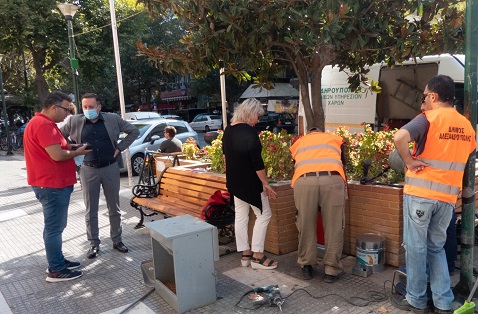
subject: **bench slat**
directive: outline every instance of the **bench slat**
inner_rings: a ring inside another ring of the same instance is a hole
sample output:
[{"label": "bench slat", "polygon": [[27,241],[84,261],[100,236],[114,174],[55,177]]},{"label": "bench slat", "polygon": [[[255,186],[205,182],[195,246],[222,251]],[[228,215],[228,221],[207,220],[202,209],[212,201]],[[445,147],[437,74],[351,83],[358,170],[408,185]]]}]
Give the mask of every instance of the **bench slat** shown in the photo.
[{"label": "bench slat", "polygon": [[160,196],[155,198],[135,198],[134,200],[137,204],[160,212],[168,216],[177,216],[185,214],[189,214],[199,218],[201,215],[201,211],[197,211],[197,208],[190,207],[184,206],[178,207],[178,205],[184,205],[182,204],[177,204],[182,201],[176,200],[167,200],[167,197],[161,198]]},{"label": "bench slat", "polygon": [[[216,189],[221,189],[221,190],[225,188],[225,182],[223,182],[215,180],[205,180],[205,179],[186,176],[182,175],[184,176],[173,174],[169,174],[165,172],[162,177],[162,181],[168,179],[175,182],[175,185],[187,184],[191,184],[199,186],[207,186],[212,187]],[[189,174],[191,173],[186,173]]]},{"label": "bench slat", "polygon": [[[226,183],[226,179],[225,175],[212,174],[204,173],[199,173],[195,172],[176,169],[174,169],[174,167],[167,169],[166,173],[179,175],[180,177],[189,177],[198,178],[204,180],[204,177],[205,178],[210,181],[214,181],[221,182],[224,184]],[[183,174],[188,173],[188,175],[186,176]]]},{"label": "bench slat", "polygon": [[214,192],[218,190],[217,188],[213,188],[206,186],[202,186],[185,183],[180,185],[176,185],[177,181],[173,181],[168,179],[166,179],[161,182],[161,187],[160,194],[164,194],[162,192],[166,190],[175,193],[182,194],[190,196],[199,197],[203,199],[208,199]]},{"label": "bench slat", "polygon": [[141,206],[136,208],[142,213],[141,224],[143,220],[143,214],[142,207],[158,212],[171,217],[187,214],[200,218],[202,209],[209,199],[212,194],[219,190],[227,192],[225,176],[221,176],[204,173],[199,173],[175,169],[173,166],[165,170],[160,178],[160,185],[159,196],[152,198],[148,198],[136,197],[132,199],[132,203]]}]

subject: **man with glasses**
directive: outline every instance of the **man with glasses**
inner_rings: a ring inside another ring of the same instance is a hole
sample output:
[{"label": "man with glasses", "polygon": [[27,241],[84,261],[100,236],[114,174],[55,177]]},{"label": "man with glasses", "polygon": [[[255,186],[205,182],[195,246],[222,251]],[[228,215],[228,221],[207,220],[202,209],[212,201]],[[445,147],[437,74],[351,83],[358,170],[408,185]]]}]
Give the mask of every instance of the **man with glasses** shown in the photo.
[{"label": "man with glasses", "polygon": [[[455,209],[458,194],[462,188],[462,180],[465,167],[469,158],[473,158],[476,146],[475,133],[470,122],[453,108],[453,102],[455,90],[453,79],[444,75],[437,75],[430,79],[424,91],[421,108],[423,112],[399,130],[394,136],[395,146],[407,169],[405,180],[403,205],[404,221],[404,245],[406,252],[407,275],[406,296],[392,295],[391,302],[397,308],[418,313],[427,313],[427,265],[430,273],[429,279],[436,313],[451,313],[451,305],[454,297],[450,287],[450,279],[444,247],[447,236],[446,232]],[[409,142],[415,142],[412,154],[409,149]]]},{"label": "man with glasses", "polygon": [[176,133],[176,129],[172,126],[166,126],[164,130],[164,135],[166,139],[166,140],[161,143],[159,149],[160,152],[165,153],[170,153],[181,152],[182,150],[182,145],[181,141],[176,138],[175,137]]},{"label": "man with glasses", "polygon": [[83,272],[74,270],[81,265],[77,262],[66,260],[62,251],[62,233],[67,224],[68,207],[73,186],[76,182],[76,169],[73,158],[90,152],[85,146],[72,150],[73,145],[69,145],[61,133],[56,124],[64,120],[69,112],[70,96],[60,92],[54,92],[47,96],[43,103],[41,112],[36,114],[29,122],[24,133],[24,153],[25,157],[28,183],[32,188],[43,209],[44,221],[43,237],[48,265],[46,282],[55,282],[71,280],[81,276]]},{"label": "man with glasses", "polygon": [[[101,105],[96,94],[88,93],[81,98],[83,115],[72,115],[65,126],[60,129],[66,139],[70,137],[74,143],[87,143],[92,146],[92,152],[86,155],[80,169],[80,179],[82,183],[84,200],[86,208],[85,220],[86,222],[87,238],[90,243],[90,247],[87,253],[88,258],[95,258],[99,252],[100,239],[99,234],[99,222],[98,217],[100,188],[102,186],[108,210],[110,226],[110,236],[115,250],[124,253],[128,253],[128,248],[122,241],[122,225],[119,199],[120,179],[120,170],[123,166],[121,152],[131,145],[139,135],[139,130],[115,113],[101,113]],[[127,133],[124,139],[118,142],[121,133]]]}]

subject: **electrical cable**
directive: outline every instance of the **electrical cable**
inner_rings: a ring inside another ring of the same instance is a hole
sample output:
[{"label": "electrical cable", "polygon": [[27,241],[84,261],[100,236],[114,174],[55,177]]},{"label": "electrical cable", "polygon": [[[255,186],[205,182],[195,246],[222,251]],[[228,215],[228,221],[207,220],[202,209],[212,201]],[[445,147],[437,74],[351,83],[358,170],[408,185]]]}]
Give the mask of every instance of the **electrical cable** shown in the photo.
[{"label": "electrical cable", "polygon": [[[328,294],[321,296],[315,296],[305,289],[301,288],[297,289],[287,296],[283,297],[284,300],[290,297],[299,291],[303,291],[308,294],[312,298],[317,300],[329,297],[334,296],[338,297],[343,300],[347,303],[359,307],[365,307],[373,303],[380,302],[384,301],[388,299],[388,295],[386,291],[385,283],[390,280],[384,281],[384,289],[385,293],[377,291],[371,290],[367,291],[369,297],[363,297],[353,296],[348,299],[338,294]],[[246,307],[239,305],[245,296],[255,291],[251,290],[241,296],[239,300],[235,305],[235,306],[245,310],[249,310],[253,311],[259,309],[266,304],[254,305],[251,307]]]}]

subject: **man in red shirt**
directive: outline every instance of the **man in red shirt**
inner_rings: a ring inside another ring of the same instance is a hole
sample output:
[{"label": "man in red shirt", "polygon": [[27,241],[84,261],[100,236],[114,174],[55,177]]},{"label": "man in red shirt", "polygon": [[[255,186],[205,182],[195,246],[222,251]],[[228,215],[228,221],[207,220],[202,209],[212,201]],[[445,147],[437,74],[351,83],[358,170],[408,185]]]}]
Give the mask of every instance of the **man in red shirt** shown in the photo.
[{"label": "man in red shirt", "polygon": [[[25,157],[28,183],[32,188],[43,209],[44,221],[43,237],[48,265],[46,282],[56,282],[70,280],[80,277],[83,273],[72,269],[80,268],[80,263],[66,260],[62,252],[62,233],[67,224],[68,207],[73,186],[76,182],[76,167],[73,158],[87,153],[92,150],[86,150],[86,145],[69,145],[55,124],[64,120],[69,113],[69,105],[71,101],[69,96],[60,92],[54,92],[47,96],[43,103],[41,112],[31,119],[24,132],[24,153]],[[76,146],[76,150],[72,150],[72,146]]]}]

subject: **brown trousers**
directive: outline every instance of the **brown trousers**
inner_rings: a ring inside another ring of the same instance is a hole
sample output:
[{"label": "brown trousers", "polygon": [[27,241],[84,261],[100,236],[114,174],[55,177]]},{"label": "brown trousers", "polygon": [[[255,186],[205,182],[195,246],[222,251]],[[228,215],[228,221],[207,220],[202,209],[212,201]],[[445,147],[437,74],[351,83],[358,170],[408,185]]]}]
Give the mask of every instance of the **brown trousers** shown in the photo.
[{"label": "brown trousers", "polygon": [[321,176],[301,177],[297,179],[294,185],[294,196],[295,202],[298,212],[296,224],[299,231],[298,264],[302,267],[305,265],[313,265],[317,264],[317,223],[318,213],[320,209],[322,217],[325,240],[325,255],[323,261],[325,270],[325,274],[335,276],[339,274],[343,271],[343,266],[341,262],[341,257],[343,249],[343,237],[345,222],[345,183],[340,175],[333,175],[331,176]]}]

